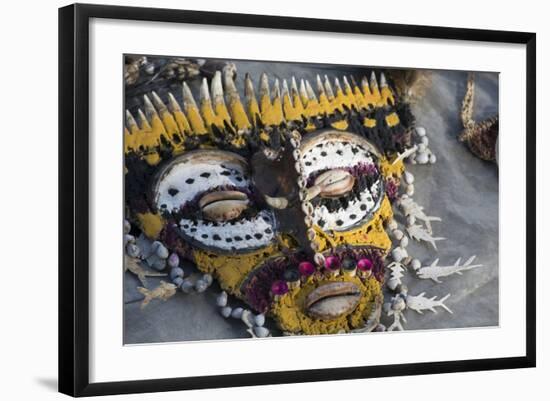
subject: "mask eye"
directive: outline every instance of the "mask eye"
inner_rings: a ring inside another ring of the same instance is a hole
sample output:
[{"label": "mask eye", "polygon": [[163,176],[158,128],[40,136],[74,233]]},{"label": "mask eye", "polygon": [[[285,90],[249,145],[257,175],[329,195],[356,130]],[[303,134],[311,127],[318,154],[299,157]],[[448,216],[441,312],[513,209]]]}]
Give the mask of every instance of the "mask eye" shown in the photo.
[{"label": "mask eye", "polygon": [[383,197],[383,182],[378,166],[378,152],[370,143],[359,137],[350,133],[332,131],[319,134],[304,141],[301,146],[302,154],[303,174],[314,209],[313,222],[325,231],[331,230],[342,231],[348,230],[368,220],[378,208]]},{"label": "mask eye", "polygon": [[165,216],[174,220],[178,223],[181,235],[192,244],[207,249],[226,251],[244,251],[264,247],[275,239],[275,224],[274,217],[258,198],[250,177],[249,167],[245,160],[236,154],[214,150],[200,150],[177,157],[158,174],[153,190],[153,199],[157,207]]}]

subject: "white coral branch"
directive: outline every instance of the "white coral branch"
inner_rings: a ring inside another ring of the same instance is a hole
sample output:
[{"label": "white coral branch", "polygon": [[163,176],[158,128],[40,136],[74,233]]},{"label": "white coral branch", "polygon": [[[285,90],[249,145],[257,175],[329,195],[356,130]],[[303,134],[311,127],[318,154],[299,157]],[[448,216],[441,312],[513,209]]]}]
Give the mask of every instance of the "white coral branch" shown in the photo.
[{"label": "white coral branch", "polygon": [[458,258],[454,265],[444,266],[438,266],[439,259],[436,259],[431,265],[427,266],[420,267],[417,271],[418,278],[423,279],[430,279],[438,283],[442,283],[438,278],[449,276],[453,274],[461,275],[461,272],[473,269],[484,265],[478,264],[473,265],[472,263],[476,256],[474,255],[468,259],[465,263],[461,265],[461,258]]},{"label": "white coral branch", "polygon": [[425,292],[423,292],[417,296],[409,295],[406,296],[406,301],[407,307],[422,315],[424,310],[429,310],[433,312],[437,314],[436,307],[440,307],[452,314],[453,312],[443,303],[451,296],[448,294],[439,300],[436,300],[436,296],[429,298],[425,297]]},{"label": "white coral branch", "polygon": [[446,239],[443,237],[434,237],[427,231],[423,227],[415,224],[407,228],[407,231],[410,238],[419,241],[423,241],[427,242],[431,244],[436,251],[437,249],[435,242]]}]

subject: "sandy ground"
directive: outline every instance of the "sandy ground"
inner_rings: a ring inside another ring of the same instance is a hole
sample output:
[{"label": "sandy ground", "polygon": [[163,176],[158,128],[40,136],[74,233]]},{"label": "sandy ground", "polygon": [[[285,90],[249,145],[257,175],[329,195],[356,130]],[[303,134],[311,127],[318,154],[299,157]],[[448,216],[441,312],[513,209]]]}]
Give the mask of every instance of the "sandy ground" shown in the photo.
[{"label": "sandy ground", "polygon": [[[429,215],[442,217],[443,221],[433,223],[434,235],[448,238],[439,242],[437,253],[427,244],[410,241],[408,252],[426,265],[440,257],[440,265],[454,263],[459,256],[465,260],[472,255],[477,255],[476,263],[484,264],[481,268],[444,278],[441,284],[415,278],[411,273],[403,278],[413,296],[425,291],[427,295],[440,297],[451,294],[446,304],[454,313],[450,314],[442,310],[436,314],[430,312],[420,315],[413,311],[406,311],[406,330],[493,326],[498,325],[499,309],[498,254],[498,169],[495,164],[482,161],[473,156],[456,138],[460,130],[459,109],[465,89],[466,73],[451,71],[439,71],[433,73],[433,84],[423,99],[412,107],[419,126],[425,126],[430,142],[429,146],[438,158],[435,165],[407,165],[407,169],[415,175],[415,199]],[[224,339],[248,337],[241,322],[233,319],[224,319],[218,312],[215,302],[219,287],[215,284],[204,293],[187,295],[180,292],[166,302],[152,302],[145,310],[140,310],[141,295],[135,290],[139,283],[130,273],[126,273],[124,283],[124,343],[129,344],[174,341]],[[345,73],[359,76],[368,70],[357,68],[274,63],[237,62],[238,76],[237,86],[242,90],[242,78],[247,71],[257,78],[262,71],[280,79],[292,77],[313,79],[317,73],[338,76]],[[476,118],[481,119],[498,112],[498,75],[491,73],[477,74],[476,103]],[[136,97],[127,98],[128,107],[133,108],[137,103]],[[148,287],[153,288],[160,280],[150,277]],[[230,298],[231,307],[239,305],[238,301]],[[167,89],[156,88],[162,97]],[[185,269],[192,273],[194,267],[188,264]],[[273,322],[267,321],[266,325],[273,328]],[[177,88],[169,88],[177,94]],[[191,89],[196,90],[196,82]]]}]

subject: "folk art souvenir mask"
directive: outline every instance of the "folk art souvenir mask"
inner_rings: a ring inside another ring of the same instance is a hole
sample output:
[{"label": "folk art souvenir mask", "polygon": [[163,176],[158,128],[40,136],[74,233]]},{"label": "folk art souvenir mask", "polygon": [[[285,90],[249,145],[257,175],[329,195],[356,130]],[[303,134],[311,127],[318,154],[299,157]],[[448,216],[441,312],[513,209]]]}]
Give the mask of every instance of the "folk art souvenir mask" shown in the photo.
[{"label": "folk art souvenir mask", "polygon": [[[436,238],[431,236],[430,218],[408,195],[399,196],[400,184],[412,187],[412,179],[405,171],[403,161],[417,150],[412,137],[423,133],[415,130],[415,121],[408,104],[396,94],[383,71],[377,71],[359,81],[344,76],[333,80],[317,78],[316,89],[307,81],[281,81],[262,75],[256,88],[253,77],[246,75],[243,94],[236,89],[234,71],[227,69],[215,73],[210,81],[204,78],[197,100],[184,80],[178,99],[171,93],[164,99],[153,92],[144,96],[138,113],[127,112],[124,136],[127,257],[145,260],[157,270],[169,272],[172,283],[165,283],[154,291],[143,289],[146,300],[169,297],[179,288],[187,293],[197,284],[184,279],[178,265],[180,260],[190,260],[203,275],[207,286],[214,278],[224,292],[217,301],[223,312],[228,295],[242,300],[250,309],[250,316],[269,316],[285,334],[319,334],[381,330],[380,316],[384,308],[383,285],[395,292],[384,311],[395,316],[395,324],[389,329],[401,328],[402,311],[407,307],[419,311],[445,306],[442,301],[408,294],[400,279],[405,265],[409,263],[421,278],[439,279],[437,273],[410,260],[403,246],[392,249],[391,235],[399,240],[404,236],[393,219],[394,207],[413,220],[408,229],[409,237],[435,244]],[[147,238],[152,244],[147,251],[136,246],[129,230]],[[268,335],[252,321],[249,326],[254,337]],[[475,267],[470,260],[447,274]],[[426,153],[426,162],[435,161],[435,155]]]}]

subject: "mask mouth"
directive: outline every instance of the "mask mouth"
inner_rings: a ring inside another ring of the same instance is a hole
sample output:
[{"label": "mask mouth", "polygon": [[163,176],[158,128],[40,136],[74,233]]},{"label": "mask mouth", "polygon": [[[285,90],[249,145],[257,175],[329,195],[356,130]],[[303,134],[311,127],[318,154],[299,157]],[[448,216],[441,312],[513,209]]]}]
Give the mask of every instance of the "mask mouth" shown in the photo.
[{"label": "mask mouth", "polygon": [[309,293],[306,298],[304,306],[307,314],[314,319],[327,320],[332,320],[349,313],[355,309],[360,301],[361,295],[359,287],[352,282],[332,282],[322,285]]}]

